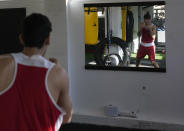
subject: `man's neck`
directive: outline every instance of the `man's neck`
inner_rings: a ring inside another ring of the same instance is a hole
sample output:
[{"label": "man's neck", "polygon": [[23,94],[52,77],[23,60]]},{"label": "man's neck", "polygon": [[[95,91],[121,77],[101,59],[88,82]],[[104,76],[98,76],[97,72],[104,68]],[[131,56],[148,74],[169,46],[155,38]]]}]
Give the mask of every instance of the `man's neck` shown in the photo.
[{"label": "man's neck", "polygon": [[22,52],[24,54],[27,56],[32,57],[30,56],[37,55],[42,55],[43,57],[44,53],[43,49],[34,48],[26,47],[25,47]]}]

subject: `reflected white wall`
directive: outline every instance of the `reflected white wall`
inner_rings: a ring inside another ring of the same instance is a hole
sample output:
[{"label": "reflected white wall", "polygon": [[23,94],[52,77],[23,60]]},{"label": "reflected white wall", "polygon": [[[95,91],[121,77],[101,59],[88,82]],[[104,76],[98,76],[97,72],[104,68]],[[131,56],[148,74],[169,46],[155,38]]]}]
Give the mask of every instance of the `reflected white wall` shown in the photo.
[{"label": "reflected white wall", "polygon": [[122,18],[121,7],[112,7],[111,9],[111,13],[112,27],[112,34],[115,38],[116,37],[122,38]]},{"label": "reflected white wall", "polygon": [[131,9],[132,13],[133,11],[134,22],[133,37],[133,52],[136,53],[137,53],[139,45],[139,41],[137,33],[138,33],[138,24],[139,26],[138,19],[138,7],[136,6],[132,6]]}]

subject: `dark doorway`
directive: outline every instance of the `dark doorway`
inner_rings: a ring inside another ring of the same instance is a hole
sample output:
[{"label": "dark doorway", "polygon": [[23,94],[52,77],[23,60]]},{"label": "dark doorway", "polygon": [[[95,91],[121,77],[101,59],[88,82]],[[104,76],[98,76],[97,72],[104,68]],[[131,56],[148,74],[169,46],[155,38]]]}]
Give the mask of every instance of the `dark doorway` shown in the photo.
[{"label": "dark doorway", "polygon": [[14,8],[10,9],[0,9],[0,54],[5,54],[15,52],[20,52],[23,48],[23,47],[20,43],[18,38],[21,31],[21,25],[23,20],[26,16],[26,9],[24,8]]}]

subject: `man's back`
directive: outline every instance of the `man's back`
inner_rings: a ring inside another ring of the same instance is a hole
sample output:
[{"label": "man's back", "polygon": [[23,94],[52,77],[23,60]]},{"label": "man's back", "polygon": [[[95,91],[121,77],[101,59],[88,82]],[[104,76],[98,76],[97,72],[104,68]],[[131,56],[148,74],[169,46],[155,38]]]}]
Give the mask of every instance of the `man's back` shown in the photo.
[{"label": "man's back", "polygon": [[54,64],[48,61],[39,55],[34,55],[30,57],[27,56],[22,53],[10,55],[0,57],[0,101],[1,105],[0,112],[0,121],[1,125],[0,129],[8,131],[15,130],[13,131],[20,130],[29,130],[52,131],[57,130],[60,126],[62,122],[63,115],[65,114],[64,110],[57,105],[56,102],[59,96],[59,91],[57,94],[57,88],[51,88],[52,82],[48,82],[49,72],[54,68]]}]

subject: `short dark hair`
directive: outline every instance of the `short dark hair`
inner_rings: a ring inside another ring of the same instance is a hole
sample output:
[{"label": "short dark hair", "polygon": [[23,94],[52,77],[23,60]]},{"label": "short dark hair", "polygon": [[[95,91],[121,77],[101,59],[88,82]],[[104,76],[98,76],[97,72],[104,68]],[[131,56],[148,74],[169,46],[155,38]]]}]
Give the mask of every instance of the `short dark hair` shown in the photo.
[{"label": "short dark hair", "polygon": [[148,12],[144,15],[144,19],[151,19],[151,16],[149,12]]},{"label": "short dark hair", "polygon": [[34,47],[39,48],[39,49],[43,47],[44,43],[44,41],[49,37],[51,30],[52,32],[52,27],[51,23],[47,17],[41,14],[35,13],[33,13],[25,18],[22,25],[22,35],[24,42],[24,46],[27,47]]}]

